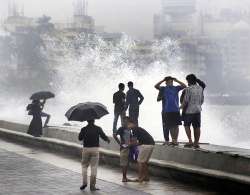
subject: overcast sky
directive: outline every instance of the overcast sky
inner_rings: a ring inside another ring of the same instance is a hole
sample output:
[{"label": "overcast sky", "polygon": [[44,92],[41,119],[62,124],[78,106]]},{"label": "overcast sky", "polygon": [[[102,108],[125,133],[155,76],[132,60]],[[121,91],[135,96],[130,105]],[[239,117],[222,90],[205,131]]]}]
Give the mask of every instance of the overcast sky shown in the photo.
[{"label": "overcast sky", "polygon": [[[161,0],[88,0],[88,13],[95,18],[97,25],[104,25],[108,31],[119,32],[124,32],[132,36],[142,38],[151,38],[153,29],[153,15],[160,12],[161,6]],[[55,21],[69,21],[72,15],[73,7],[73,0],[15,0],[20,6],[24,4],[24,11],[26,16],[38,17],[44,14],[51,16]],[[202,7],[207,10],[213,10],[215,7],[220,8],[226,7],[229,8],[245,8],[250,6],[250,0],[198,0],[198,7]],[[0,17],[6,16],[8,8],[8,2],[12,1],[14,0],[0,0]]]}]

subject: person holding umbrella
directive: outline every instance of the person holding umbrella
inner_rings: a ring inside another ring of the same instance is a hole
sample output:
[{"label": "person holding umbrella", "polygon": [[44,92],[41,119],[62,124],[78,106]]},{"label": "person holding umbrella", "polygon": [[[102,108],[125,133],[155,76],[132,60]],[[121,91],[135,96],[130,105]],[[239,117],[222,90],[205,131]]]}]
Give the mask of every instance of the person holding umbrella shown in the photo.
[{"label": "person holding umbrella", "polygon": [[29,126],[29,128],[27,132],[29,134],[36,137],[40,137],[42,134],[42,121],[41,114],[42,106],[39,100],[33,100],[31,104],[28,105],[26,109],[28,112],[28,114],[33,116],[33,117]]},{"label": "person holding umbrella", "polygon": [[[48,125],[50,119],[50,115],[44,112],[42,112],[43,109],[46,102],[46,99],[53,98],[56,96],[52,93],[48,91],[39,91],[41,92],[37,92],[33,94],[32,95],[30,98],[31,100],[35,100],[39,101],[40,105],[41,109],[40,114],[41,117],[46,117],[45,123],[44,124],[44,128],[49,126]],[[41,99],[42,101],[41,103],[40,101]]]},{"label": "person holding umbrella", "polygon": [[82,162],[82,169],[83,183],[79,190],[84,190],[87,186],[87,171],[90,164],[91,169],[90,186],[90,190],[93,191],[100,190],[96,186],[97,169],[99,161],[99,136],[106,142],[110,143],[109,139],[103,131],[102,128],[95,125],[95,119],[99,119],[104,115],[108,114],[106,107],[99,103],[86,102],[88,103],[82,103],[72,107],[67,111],[66,116],[68,120],[75,121],[86,121],[88,122],[87,126],[83,127],[80,132],[78,137],[80,141],[83,141]]}]

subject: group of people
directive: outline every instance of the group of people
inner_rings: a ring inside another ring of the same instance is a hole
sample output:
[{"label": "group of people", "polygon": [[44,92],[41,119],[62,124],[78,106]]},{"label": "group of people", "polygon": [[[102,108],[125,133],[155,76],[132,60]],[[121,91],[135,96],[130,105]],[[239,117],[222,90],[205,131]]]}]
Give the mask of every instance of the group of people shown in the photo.
[{"label": "group of people", "polygon": [[[119,90],[113,94],[114,111],[113,132],[113,137],[120,147],[120,164],[122,168],[122,182],[127,182],[131,181],[138,182],[149,181],[148,168],[148,163],[153,151],[155,143],[154,139],[146,130],[139,126],[138,120],[139,114],[139,108],[142,103],[144,98],[140,91],[134,88],[133,84],[130,80],[127,85],[129,90],[124,94],[125,86],[122,82],[118,86]],[[189,141],[184,147],[190,147],[199,148],[200,131],[201,123],[201,107],[204,101],[204,96],[203,92],[206,86],[205,83],[198,79],[194,74],[189,74],[186,78],[188,85],[169,75],[155,85],[155,88],[159,91],[157,101],[162,101],[162,123],[164,136],[165,140],[164,145],[170,145],[174,146],[178,145],[179,126],[184,122],[185,130]],[[95,126],[95,120],[88,120],[87,126],[83,127],[79,135],[79,140],[83,142],[82,159],[82,170],[83,182],[80,188],[82,191],[88,186],[87,177],[87,170],[89,166],[91,167],[90,188],[91,191],[99,190],[96,186],[97,169],[99,160],[99,137],[110,144],[110,139],[104,132],[101,127]],[[46,101],[34,100],[27,107],[29,114],[33,116],[28,133],[34,136],[41,136],[42,132],[42,122],[41,117],[46,116],[45,127],[48,123],[50,116],[42,111]],[[138,178],[134,180],[128,179],[127,175],[127,171],[130,159],[135,160],[138,164]],[[117,123],[120,116],[122,126],[117,129]],[[191,124],[194,130],[194,141],[192,140],[191,131]],[[179,91],[183,91],[180,100],[179,98]],[[169,135],[171,135],[172,140],[170,143]],[[125,115],[128,109],[128,116]],[[179,113],[182,109],[182,114]]]},{"label": "group of people", "polygon": [[[148,170],[148,162],[153,151],[154,146],[155,142],[153,138],[144,128],[138,127],[136,121],[128,117],[123,117],[123,125],[118,129],[114,135],[115,139],[120,146],[120,164],[122,168],[123,175],[122,182],[127,182],[131,181],[138,182],[149,181]],[[82,171],[83,181],[82,185],[79,189],[84,190],[88,186],[87,173],[88,167],[91,166],[90,186],[90,190],[93,191],[100,190],[95,186],[96,182],[97,170],[99,159],[99,137],[108,143],[110,143],[110,140],[107,135],[103,132],[102,128],[95,125],[95,120],[89,120],[87,126],[83,127],[79,135],[79,140],[83,141],[82,162]],[[127,170],[129,163],[129,155],[132,147],[136,147],[139,146],[139,154],[137,159],[138,165],[138,169],[139,173],[138,175],[138,179],[131,180],[127,178]],[[120,136],[120,139],[117,137]]]},{"label": "group of people", "polygon": [[[162,123],[165,142],[164,144],[176,146],[178,143],[179,126],[182,125],[182,121],[184,122],[184,126],[189,142],[184,147],[190,147],[199,148],[200,131],[201,123],[201,117],[202,105],[204,101],[204,94],[203,92],[206,86],[204,82],[199,79],[193,74],[190,74],[185,77],[189,86],[175,78],[169,76],[158,82],[155,87],[159,92],[157,99],[157,101],[162,101]],[[191,125],[193,126],[194,134],[194,141],[192,140],[191,131]],[[180,100],[179,99],[179,92],[183,90]],[[172,138],[172,142],[169,141],[169,133]],[[166,86],[161,86],[164,82]],[[178,84],[175,87],[174,82]],[[182,110],[182,114],[180,114],[180,110]],[[181,105],[178,105],[180,101]]]}]

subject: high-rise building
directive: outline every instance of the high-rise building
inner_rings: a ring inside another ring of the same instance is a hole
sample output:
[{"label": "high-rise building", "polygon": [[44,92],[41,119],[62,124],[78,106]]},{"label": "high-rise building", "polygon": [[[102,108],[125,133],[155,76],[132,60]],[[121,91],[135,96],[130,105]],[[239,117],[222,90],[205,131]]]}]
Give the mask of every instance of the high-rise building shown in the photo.
[{"label": "high-rise building", "polygon": [[87,0],[74,0],[74,16],[80,16],[87,15]]},{"label": "high-rise building", "polygon": [[155,34],[154,34],[156,38],[161,38],[166,36],[175,37],[180,37],[193,32],[194,31],[194,27],[193,14],[195,13],[196,9],[196,0],[162,0],[162,12],[158,15],[155,16],[154,21],[154,29]]},{"label": "high-rise building", "polygon": [[72,28],[77,29],[81,31],[88,32],[93,32],[94,30],[95,23],[93,18],[92,17],[87,15],[87,0],[74,0],[74,9],[73,24]]},{"label": "high-rise building", "polygon": [[195,11],[196,4],[196,0],[162,0],[162,6],[163,12],[166,16],[167,15],[171,16],[173,20],[175,20],[181,18],[184,20],[188,17],[186,16],[191,16]]}]

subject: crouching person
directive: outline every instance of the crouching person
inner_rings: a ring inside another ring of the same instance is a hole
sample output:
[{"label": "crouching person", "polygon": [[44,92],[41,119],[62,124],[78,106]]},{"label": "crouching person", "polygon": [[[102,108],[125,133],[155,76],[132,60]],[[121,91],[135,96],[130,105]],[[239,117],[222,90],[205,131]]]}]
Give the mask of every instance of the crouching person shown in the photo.
[{"label": "crouching person", "polygon": [[109,143],[111,143],[109,139],[105,134],[102,129],[94,124],[95,120],[88,120],[88,125],[82,128],[81,131],[79,135],[79,140],[82,141],[83,139],[83,143],[82,160],[82,170],[83,182],[81,188],[80,186],[80,190],[84,190],[87,186],[87,171],[90,164],[91,169],[90,186],[90,190],[93,191],[99,190],[96,186],[97,169],[99,161],[99,137],[100,137],[105,141]]},{"label": "crouching person", "polygon": [[135,144],[139,145],[139,155],[137,160],[138,164],[138,179],[135,181],[141,182],[145,181],[149,181],[148,164],[150,158],[152,154],[154,148],[155,142],[152,136],[144,129],[136,126],[136,122],[130,119],[127,120],[127,125],[129,129],[132,129],[133,138],[134,136],[136,139],[133,144]]}]

